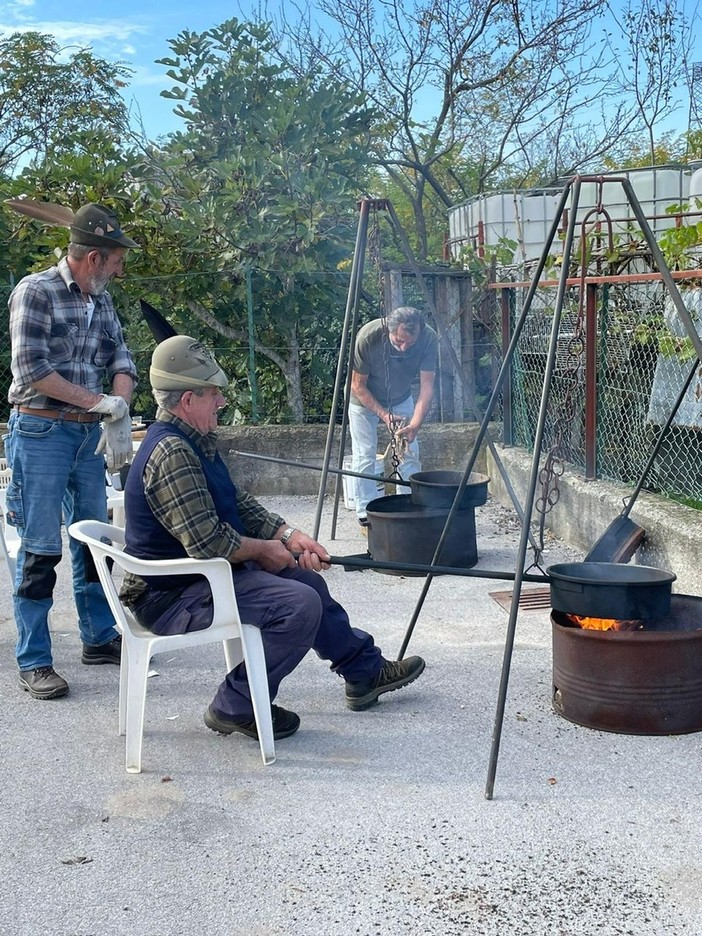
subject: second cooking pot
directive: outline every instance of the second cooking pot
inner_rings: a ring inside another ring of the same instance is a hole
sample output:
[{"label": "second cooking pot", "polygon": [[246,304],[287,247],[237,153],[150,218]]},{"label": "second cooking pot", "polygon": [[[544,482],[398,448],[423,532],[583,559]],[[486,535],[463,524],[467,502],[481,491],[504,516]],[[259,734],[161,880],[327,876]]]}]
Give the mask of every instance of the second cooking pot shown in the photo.
[{"label": "second cooking pot", "polygon": [[551,605],[554,610],[569,614],[609,619],[633,620],[667,616],[670,609],[672,585],[677,576],[667,571],[647,566],[585,561],[552,565],[545,570],[550,582]]},{"label": "second cooking pot", "polygon": [[[461,472],[449,470],[434,470],[414,473],[409,478],[411,502],[420,506],[450,509],[453,503],[463,476]],[[463,491],[458,510],[462,510],[484,505],[487,499],[487,492],[489,477],[481,474],[471,473]]]},{"label": "second cooking pot", "polygon": [[[374,499],[367,505],[368,535],[368,549],[374,560],[414,564],[430,564],[444,530],[449,510],[425,507],[413,503],[410,495],[392,495]],[[478,562],[474,510],[456,511],[442,549],[440,564],[460,568],[470,568]],[[411,575],[419,573],[386,570],[386,574]]]}]

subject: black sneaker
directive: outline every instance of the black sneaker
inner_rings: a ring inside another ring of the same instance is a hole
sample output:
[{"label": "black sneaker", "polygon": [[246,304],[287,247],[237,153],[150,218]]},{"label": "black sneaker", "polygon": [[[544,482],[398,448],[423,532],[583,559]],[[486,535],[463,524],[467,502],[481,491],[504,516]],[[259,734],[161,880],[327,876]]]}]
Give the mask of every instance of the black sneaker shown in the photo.
[{"label": "black sneaker", "polygon": [[376,703],[381,694],[398,689],[414,681],[423,671],[425,667],[425,661],[416,655],[401,661],[386,661],[384,665],[376,677],[372,680],[361,682],[346,681],[346,699],[347,707],[355,711],[361,711],[369,708]]},{"label": "black sneaker", "polygon": [[19,682],[23,689],[29,692],[32,697],[40,700],[58,698],[66,695],[69,691],[68,682],[55,672],[52,666],[43,666],[32,670],[20,671],[19,676]]},{"label": "black sneaker", "polygon": [[81,660],[83,664],[89,665],[110,664],[120,665],[121,659],[121,655],[122,637],[119,635],[111,641],[105,644],[96,646],[91,646],[84,643]]},{"label": "black sneaker", "polygon": [[368,522],[367,518],[363,517],[358,519],[360,533],[367,538],[368,532]]},{"label": "black sneaker", "polygon": [[[258,732],[254,718],[245,721],[241,721],[223,715],[217,711],[210,705],[204,715],[204,721],[208,728],[222,734],[241,733],[254,740],[258,740]],[[300,725],[300,719],[297,714],[275,705],[271,706],[274,739],[277,740],[288,737],[295,733]]]}]

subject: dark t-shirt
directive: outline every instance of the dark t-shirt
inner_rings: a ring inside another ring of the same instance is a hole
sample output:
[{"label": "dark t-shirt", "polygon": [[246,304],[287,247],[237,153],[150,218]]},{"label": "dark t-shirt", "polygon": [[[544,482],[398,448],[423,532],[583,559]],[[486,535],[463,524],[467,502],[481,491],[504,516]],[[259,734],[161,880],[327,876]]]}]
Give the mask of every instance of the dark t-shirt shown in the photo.
[{"label": "dark t-shirt", "polygon": [[[366,387],[379,403],[385,407],[399,404],[410,396],[412,382],[419,371],[434,372],[436,368],[437,346],[437,334],[428,325],[423,328],[416,343],[404,353],[394,348],[383,331],[383,324],[379,318],[363,326],[359,331],[356,338],[353,363],[353,370],[360,374],[368,375]],[[363,405],[352,393],[351,401],[358,405]],[[387,354],[387,373],[385,358]]]}]

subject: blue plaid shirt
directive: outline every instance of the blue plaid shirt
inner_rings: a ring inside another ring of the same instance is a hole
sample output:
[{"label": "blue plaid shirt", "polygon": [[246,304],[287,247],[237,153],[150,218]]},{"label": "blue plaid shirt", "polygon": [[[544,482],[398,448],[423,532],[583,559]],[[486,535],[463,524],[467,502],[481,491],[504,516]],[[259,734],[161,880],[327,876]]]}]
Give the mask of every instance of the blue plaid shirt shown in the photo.
[{"label": "blue plaid shirt", "polygon": [[124,340],[121,327],[108,293],[93,297],[94,309],[90,324],[85,301],[64,257],[59,264],[45,271],[29,275],[22,279],[13,291],[9,300],[12,355],[11,366],[13,378],[8,397],[10,403],[39,409],[52,408],[81,412],[78,408],[38,393],[32,384],[55,372],[68,381],[97,394],[103,392],[105,380],[111,384],[115,374],[129,374],[136,384],[137,371]]}]

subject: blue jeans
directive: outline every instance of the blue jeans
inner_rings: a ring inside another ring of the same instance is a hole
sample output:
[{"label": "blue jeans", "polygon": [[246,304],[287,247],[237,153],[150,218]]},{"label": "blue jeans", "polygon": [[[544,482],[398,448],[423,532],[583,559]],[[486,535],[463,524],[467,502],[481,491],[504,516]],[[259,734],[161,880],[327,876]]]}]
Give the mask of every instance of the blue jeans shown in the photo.
[{"label": "blue jeans", "polygon": [[[352,471],[374,474],[378,442],[378,426],[381,420],[365,407],[351,402],[348,410],[349,426],[352,442]],[[356,513],[359,518],[365,518],[368,501],[378,498],[377,483],[371,480],[355,478],[355,505]],[[409,449],[399,467],[400,476],[405,480],[409,479],[410,475],[421,470],[419,459],[419,446],[416,440],[409,444]],[[410,419],[414,411],[414,402],[411,396],[404,401],[392,407],[393,414],[399,418]]]},{"label": "blue jeans", "polygon": [[[98,422],[84,423],[39,417],[13,411],[8,424],[9,432],[5,439],[5,453],[13,476],[6,493],[7,522],[17,527],[22,540],[18,556],[14,600],[14,609],[18,635],[16,657],[21,671],[53,664],[48,624],[48,614],[53,602],[53,590],[56,579],[54,569],[62,554],[61,524],[64,517],[67,526],[80,519],[107,520],[104,458],[94,454],[100,435]],[[81,639],[86,645],[97,646],[109,642],[117,636],[112,615],[98,581],[87,580],[84,547],[72,539],[70,543],[74,593]]]}]

